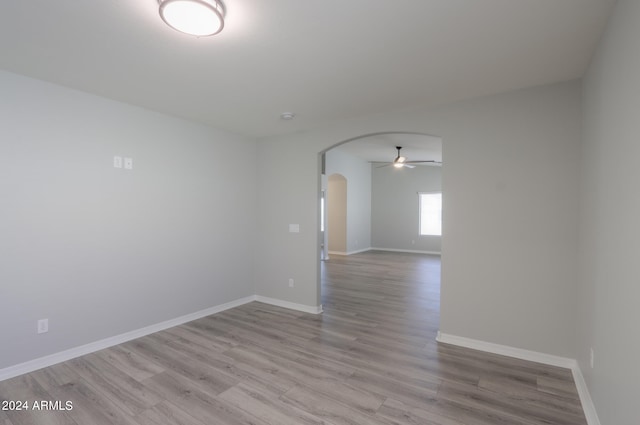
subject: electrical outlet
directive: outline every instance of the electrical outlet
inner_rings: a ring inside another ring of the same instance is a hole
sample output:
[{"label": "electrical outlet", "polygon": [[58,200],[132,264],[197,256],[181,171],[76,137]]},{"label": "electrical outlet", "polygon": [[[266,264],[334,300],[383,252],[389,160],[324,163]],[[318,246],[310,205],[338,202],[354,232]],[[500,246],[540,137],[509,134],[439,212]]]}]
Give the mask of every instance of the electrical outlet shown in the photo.
[{"label": "electrical outlet", "polygon": [[592,347],[590,350],[590,366],[593,370],[594,366],[594,350]]},{"label": "electrical outlet", "polygon": [[288,283],[290,288],[293,288],[294,286],[294,279],[290,278]]},{"label": "electrical outlet", "polygon": [[122,168],[123,166],[123,158],[120,156],[114,156],[113,159],[113,164],[114,168]]},{"label": "electrical outlet", "polygon": [[37,321],[37,333],[40,334],[48,332],[49,328],[48,319],[41,319]]}]

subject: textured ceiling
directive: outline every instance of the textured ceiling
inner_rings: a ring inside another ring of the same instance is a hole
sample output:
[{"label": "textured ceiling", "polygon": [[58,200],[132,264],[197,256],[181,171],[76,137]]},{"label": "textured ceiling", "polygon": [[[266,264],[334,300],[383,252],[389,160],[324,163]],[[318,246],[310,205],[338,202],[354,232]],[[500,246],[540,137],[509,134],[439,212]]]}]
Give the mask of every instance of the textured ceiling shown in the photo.
[{"label": "textured ceiling", "polygon": [[[422,104],[437,104],[525,87],[578,78],[584,73],[614,0],[362,0],[310,2],[297,0],[226,0],[227,18],[223,32],[213,37],[199,39],[173,31],[159,19],[156,0],[28,0],[0,2],[0,68],[196,121],[237,133],[259,137],[315,128],[331,121]],[[281,121],[278,115],[286,110],[298,113],[294,121]]]}]

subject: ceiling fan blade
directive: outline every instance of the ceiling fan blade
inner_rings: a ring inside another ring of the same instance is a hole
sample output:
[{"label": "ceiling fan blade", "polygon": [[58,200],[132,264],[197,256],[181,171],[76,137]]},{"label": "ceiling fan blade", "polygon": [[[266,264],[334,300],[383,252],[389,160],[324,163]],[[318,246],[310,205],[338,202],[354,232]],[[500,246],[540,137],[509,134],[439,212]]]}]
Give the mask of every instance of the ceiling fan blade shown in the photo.
[{"label": "ceiling fan blade", "polygon": [[401,155],[401,151],[402,147],[396,146],[397,151],[397,155],[392,162],[368,161],[373,164],[385,164],[376,166],[376,168],[380,168],[387,167],[391,165],[395,168],[415,168],[415,165],[411,164],[432,163],[441,164],[441,162],[434,160],[407,161],[407,158]]}]

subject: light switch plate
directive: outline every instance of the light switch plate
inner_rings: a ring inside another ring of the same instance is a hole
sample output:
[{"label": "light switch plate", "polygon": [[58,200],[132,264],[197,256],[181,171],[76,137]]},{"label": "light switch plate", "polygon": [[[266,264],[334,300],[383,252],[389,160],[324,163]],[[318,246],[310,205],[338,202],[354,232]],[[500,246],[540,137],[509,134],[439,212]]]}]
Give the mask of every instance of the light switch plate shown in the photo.
[{"label": "light switch plate", "polygon": [[133,168],[133,159],[129,157],[125,157],[124,160],[124,168],[128,170],[132,170]]},{"label": "light switch plate", "polygon": [[289,232],[294,233],[299,233],[300,231],[300,225],[298,224],[289,224]]}]

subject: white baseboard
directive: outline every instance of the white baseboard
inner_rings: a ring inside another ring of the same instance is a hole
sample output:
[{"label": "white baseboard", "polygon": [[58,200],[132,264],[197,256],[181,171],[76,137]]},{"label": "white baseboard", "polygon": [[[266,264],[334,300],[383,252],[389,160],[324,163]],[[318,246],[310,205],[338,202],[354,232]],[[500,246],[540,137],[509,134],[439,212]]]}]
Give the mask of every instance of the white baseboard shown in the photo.
[{"label": "white baseboard", "polygon": [[253,298],[256,301],[289,309],[313,314],[318,314],[322,313],[322,305],[316,306],[311,306],[300,304],[290,302],[282,300],[271,298],[257,295]]},{"label": "white baseboard", "polygon": [[444,343],[460,346],[477,350],[516,358],[545,364],[570,369],[578,365],[575,359],[551,355],[543,353],[477,340],[438,332],[437,341]]},{"label": "white baseboard", "polygon": [[347,252],[347,255],[351,255],[360,253],[370,251],[371,249],[371,247],[366,247],[368,248],[358,249],[360,250],[351,251]]},{"label": "white baseboard", "polygon": [[438,332],[436,339],[439,342],[468,348],[486,352],[559,367],[570,369],[572,373],[583,409],[588,425],[601,425],[587,386],[577,361],[574,359],[507,346]]},{"label": "white baseboard", "polygon": [[251,302],[255,301],[255,296],[250,296],[202,310],[142,328],[97,341],[15,365],[0,370],[0,381],[8,379],[75,358],[157,332],[226,310]]},{"label": "white baseboard", "polygon": [[574,378],[585,416],[587,420],[588,425],[601,425],[593,401],[591,397],[584,377],[578,364],[576,362],[576,367],[572,369],[573,378]]},{"label": "white baseboard", "polygon": [[329,256],[330,255],[337,255],[346,256],[360,253],[365,252],[372,250],[372,247],[367,247],[369,248],[365,248],[353,251],[346,252],[338,251],[328,251]]},{"label": "white baseboard", "polygon": [[441,256],[441,252],[435,251],[433,251],[413,250],[399,249],[385,248],[377,247],[373,247],[369,250],[380,251],[396,252],[411,253],[424,254]]},{"label": "white baseboard", "polygon": [[337,255],[344,256],[348,255],[347,252],[337,251],[328,251],[327,253],[330,255]]}]

